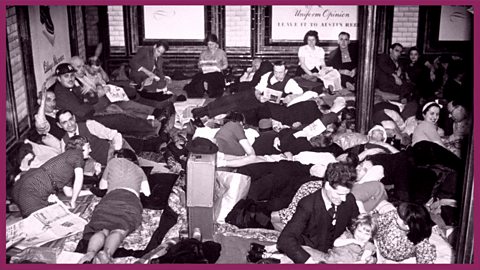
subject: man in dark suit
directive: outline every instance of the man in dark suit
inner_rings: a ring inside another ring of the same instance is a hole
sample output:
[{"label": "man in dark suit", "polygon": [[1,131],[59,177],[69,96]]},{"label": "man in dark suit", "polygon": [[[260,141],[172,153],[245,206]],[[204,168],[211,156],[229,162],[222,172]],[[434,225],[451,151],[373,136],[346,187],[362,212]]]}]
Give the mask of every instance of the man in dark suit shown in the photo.
[{"label": "man in dark suit", "polygon": [[131,70],[130,73],[130,79],[142,88],[148,92],[155,92],[159,89],[164,89],[171,80],[170,77],[166,76],[163,71],[163,66],[164,60],[162,56],[169,48],[168,43],[164,41],[159,41],[153,46],[149,46],[141,47],[129,62]]},{"label": "man in dark suit", "polygon": [[375,85],[381,92],[376,91],[385,99],[390,100],[399,100],[405,97],[408,97],[411,93],[413,89],[413,85],[404,80],[404,75],[399,60],[401,54],[403,50],[403,46],[399,43],[394,43],[389,48],[389,54],[382,54],[377,57],[375,76]]},{"label": "man in dark suit", "polygon": [[357,48],[350,43],[350,34],[346,32],[341,32],[338,36],[338,47],[331,53],[327,62],[327,66],[331,66],[339,71],[341,75],[341,81],[342,87],[346,88],[350,90],[354,90],[354,86],[356,81],[357,68],[358,56]]},{"label": "man in dark suit", "polygon": [[[334,240],[342,234],[351,224],[353,219],[359,215],[359,211],[354,198],[350,191],[356,178],[356,171],[354,166],[340,163],[332,163],[327,166],[324,178],[324,185],[322,189],[304,198],[298,203],[296,211],[292,218],[287,224],[280,235],[277,244],[278,250],[286,254],[295,263],[319,263],[315,259],[315,254],[311,253],[317,251],[326,252],[333,247]],[[316,250],[307,252],[303,246],[307,246]]]}]

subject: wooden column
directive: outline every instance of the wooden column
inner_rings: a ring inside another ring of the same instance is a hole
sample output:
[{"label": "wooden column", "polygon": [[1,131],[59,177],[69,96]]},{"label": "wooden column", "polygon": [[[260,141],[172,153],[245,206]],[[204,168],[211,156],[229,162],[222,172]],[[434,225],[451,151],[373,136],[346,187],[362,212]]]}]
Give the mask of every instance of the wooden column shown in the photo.
[{"label": "wooden column", "polygon": [[359,20],[360,25],[359,36],[359,64],[357,69],[356,102],[356,128],[358,132],[365,134],[367,133],[370,123],[372,115],[374,96],[374,82],[375,66],[378,44],[378,17],[377,15],[381,7],[375,6],[361,6]]},{"label": "wooden column", "polygon": [[[474,193],[474,165],[473,161],[474,157],[474,142],[473,135],[470,140],[465,169],[465,175],[463,181],[464,185],[463,186],[462,202],[459,202],[461,211],[461,216],[459,222],[460,229],[456,249],[457,251],[455,264],[469,264],[474,263],[474,248],[473,244],[474,234],[474,211],[473,207]],[[474,134],[472,128],[470,134]]]}]

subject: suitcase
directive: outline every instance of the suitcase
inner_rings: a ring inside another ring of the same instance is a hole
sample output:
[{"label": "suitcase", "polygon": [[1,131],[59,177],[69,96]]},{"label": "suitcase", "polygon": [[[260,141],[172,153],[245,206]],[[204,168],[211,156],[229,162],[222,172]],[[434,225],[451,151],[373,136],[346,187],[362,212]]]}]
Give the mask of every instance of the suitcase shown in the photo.
[{"label": "suitcase", "polygon": [[187,172],[186,195],[187,203],[188,223],[189,237],[192,237],[194,228],[199,228],[201,232],[203,240],[213,240],[214,229],[213,210],[213,196],[215,180],[216,160],[216,154],[200,154],[190,153],[187,163]]}]

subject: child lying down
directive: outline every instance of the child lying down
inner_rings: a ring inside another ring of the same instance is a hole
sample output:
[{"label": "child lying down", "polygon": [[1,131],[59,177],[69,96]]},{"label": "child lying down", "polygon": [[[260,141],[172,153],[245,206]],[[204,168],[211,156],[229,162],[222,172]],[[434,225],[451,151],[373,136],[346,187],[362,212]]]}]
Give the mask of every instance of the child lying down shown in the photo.
[{"label": "child lying down", "polygon": [[[350,229],[346,231],[334,241],[334,247],[328,250],[328,252],[322,252],[307,246],[302,246],[310,255],[314,262],[330,264],[347,263],[374,263],[375,246],[371,241],[376,231],[376,226],[369,214],[360,214],[353,223]],[[263,258],[270,258],[279,259],[281,263],[293,263],[286,255],[278,253],[276,246],[277,245],[265,246],[265,252],[260,256]]]}]

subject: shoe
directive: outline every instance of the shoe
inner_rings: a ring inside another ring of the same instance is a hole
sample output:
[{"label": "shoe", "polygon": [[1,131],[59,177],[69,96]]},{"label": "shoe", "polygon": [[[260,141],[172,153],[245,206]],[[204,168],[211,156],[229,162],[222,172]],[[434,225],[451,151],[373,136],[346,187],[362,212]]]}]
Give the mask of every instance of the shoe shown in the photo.
[{"label": "shoe", "polygon": [[194,120],[190,120],[190,122],[193,126],[198,127],[205,127],[205,126],[201,120],[199,119],[201,118],[194,118]]},{"label": "shoe", "polygon": [[330,95],[334,95],[335,93],[334,94],[334,89],[333,85],[329,85],[328,88],[328,92]]},{"label": "shoe", "polygon": [[200,118],[208,115],[208,111],[207,107],[199,107],[192,109],[191,113],[194,118]]},{"label": "shoe", "polygon": [[180,95],[177,97],[176,98],[175,102],[183,102],[187,100],[187,99],[185,95]]},{"label": "shoe", "polygon": [[94,186],[90,188],[90,190],[95,196],[100,197],[104,197],[106,195],[107,189],[99,189],[98,187]]},{"label": "shoe", "polygon": [[94,259],[94,263],[97,264],[108,264],[112,263],[112,259],[104,250],[98,252]]}]

